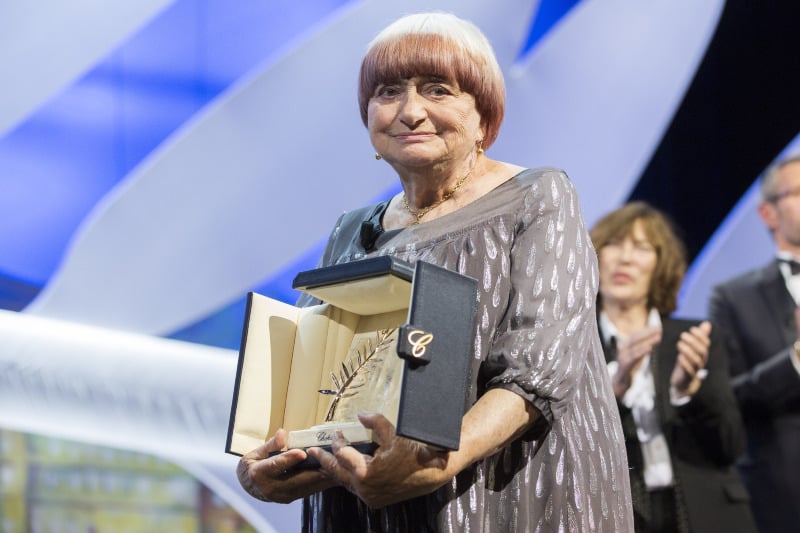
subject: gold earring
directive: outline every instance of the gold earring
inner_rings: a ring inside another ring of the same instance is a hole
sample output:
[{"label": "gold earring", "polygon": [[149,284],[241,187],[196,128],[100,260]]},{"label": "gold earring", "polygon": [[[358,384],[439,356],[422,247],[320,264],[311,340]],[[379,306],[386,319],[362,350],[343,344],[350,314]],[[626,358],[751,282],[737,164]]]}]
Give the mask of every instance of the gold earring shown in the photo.
[{"label": "gold earring", "polygon": [[481,141],[478,143],[477,152],[478,155],[483,155],[484,153],[484,151],[482,147],[482,141]]},{"label": "gold earring", "polygon": [[382,158],[382,156],[378,153],[376,152],[374,156],[376,160],[381,160]]}]

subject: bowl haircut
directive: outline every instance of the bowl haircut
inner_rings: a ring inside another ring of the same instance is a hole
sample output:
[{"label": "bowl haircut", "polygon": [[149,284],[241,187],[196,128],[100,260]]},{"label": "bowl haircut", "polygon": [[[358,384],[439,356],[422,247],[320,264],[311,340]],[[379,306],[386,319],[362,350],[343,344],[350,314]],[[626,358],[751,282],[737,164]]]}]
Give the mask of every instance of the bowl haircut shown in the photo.
[{"label": "bowl haircut", "polygon": [[378,85],[397,82],[418,76],[434,78],[457,85],[459,89],[473,96],[485,135],[480,146],[485,150],[495,141],[504,116],[505,88],[503,76],[491,46],[487,39],[475,25],[451,14],[441,13],[420,13],[400,18],[386,28],[369,44],[360,69],[358,99],[362,121],[367,125],[367,106]]}]

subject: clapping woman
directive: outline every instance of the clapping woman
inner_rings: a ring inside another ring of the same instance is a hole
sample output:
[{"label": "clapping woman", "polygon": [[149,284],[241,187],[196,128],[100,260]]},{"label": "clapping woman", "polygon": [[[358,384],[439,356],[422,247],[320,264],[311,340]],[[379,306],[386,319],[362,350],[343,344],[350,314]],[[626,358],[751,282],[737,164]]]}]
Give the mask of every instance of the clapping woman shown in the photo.
[{"label": "clapping woman", "polygon": [[621,413],[628,455],[636,531],[657,533],[731,531],[745,533],[754,531],[745,490],[732,466],[744,449],[744,434],[741,418],[730,387],[726,355],[709,322],[675,319],[669,315],[676,308],[678,293],[686,268],[684,248],[666,217],[659,211],[643,202],[632,202],[604,216],[591,230],[591,237],[598,254],[600,278],[598,302],[598,322],[614,391]]}]

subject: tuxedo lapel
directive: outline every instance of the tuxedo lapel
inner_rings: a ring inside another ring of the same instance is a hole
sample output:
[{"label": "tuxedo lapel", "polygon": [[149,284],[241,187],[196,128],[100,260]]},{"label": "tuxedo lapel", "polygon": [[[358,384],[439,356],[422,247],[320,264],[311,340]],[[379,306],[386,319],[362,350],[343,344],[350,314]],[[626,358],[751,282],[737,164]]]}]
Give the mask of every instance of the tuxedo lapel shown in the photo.
[{"label": "tuxedo lapel", "polygon": [[[778,267],[778,262],[774,261],[762,270],[762,277],[759,281],[759,286],[766,301],[767,308],[775,314],[770,322],[779,328],[778,334],[782,337],[782,344],[790,344],[797,336],[794,314],[795,303],[786,286],[785,281]],[[766,321],[761,322],[766,325]]]}]

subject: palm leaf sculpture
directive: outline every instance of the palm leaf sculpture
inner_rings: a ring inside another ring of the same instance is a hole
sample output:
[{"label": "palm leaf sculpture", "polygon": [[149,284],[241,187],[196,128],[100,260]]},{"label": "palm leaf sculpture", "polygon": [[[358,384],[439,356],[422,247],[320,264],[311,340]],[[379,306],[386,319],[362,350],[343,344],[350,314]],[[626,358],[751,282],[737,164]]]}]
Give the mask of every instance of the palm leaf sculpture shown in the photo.
[{"label": "palm leaf sculpture", "polygon": [[334,396],[324,422],[332,422],[336,409],[341,400],[355,396],[361,391],[357,390],[364,387],[368,379],[368,375],[383,359],[376,356],[391,344],[393,334],[397,328],[377,330],[374,343],[370,338],[364,343],[352,350],[348,357],[341,365],[341,369],[338,376],[334,372],[330,373],[334,389],[319,389],[319,393]]}]

